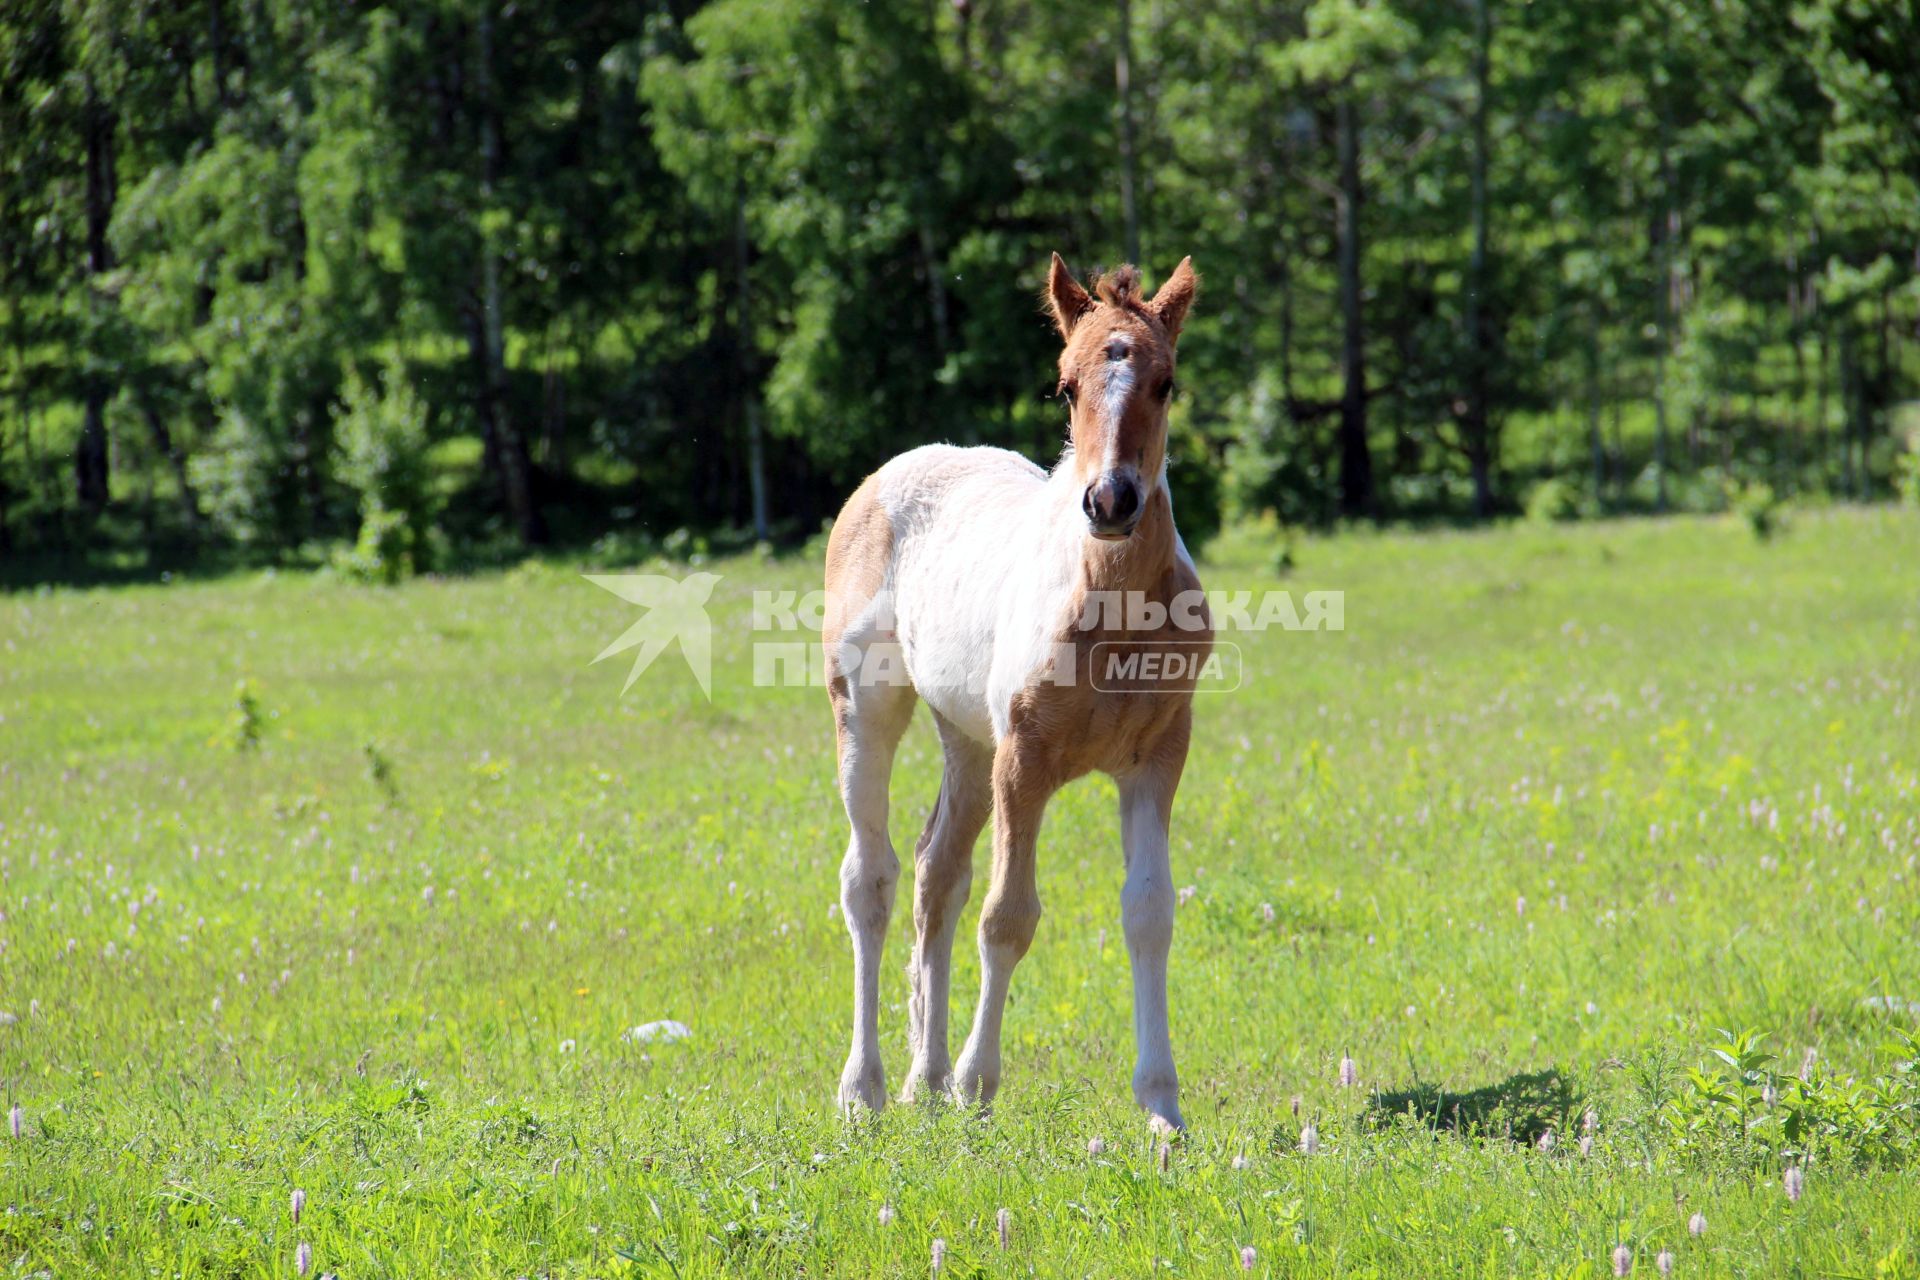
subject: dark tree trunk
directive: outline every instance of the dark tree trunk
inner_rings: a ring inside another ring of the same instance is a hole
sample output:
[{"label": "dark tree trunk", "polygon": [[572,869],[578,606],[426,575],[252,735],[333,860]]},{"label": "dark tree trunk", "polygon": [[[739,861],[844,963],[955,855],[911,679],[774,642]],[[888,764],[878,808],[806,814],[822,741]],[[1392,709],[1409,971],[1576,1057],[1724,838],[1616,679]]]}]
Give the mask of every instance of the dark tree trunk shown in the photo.
[{"label": "dark tree trunk", "polygon": [[1607,461],[1601,421],[1602,411],[1601,345],[1600,326],[1597,318],[1590,317],[1589,339],[1587,345],[1587,416],[1593,493],[1596,501],[1604,501],[1607,490]]},{"label": "dark tree trunk", "polygon": [[1821,490],[1828,491],[1831,482],[1832,466],[1829,443],[1828,422],[1830,411],[1830,397],[1832,362],[1831,349],[1826,323],[1823,318],[1817,327],[1817,343],[1816,404],[1814,416],[1815,450],[1816,463]]},{"label": "dark tree trunk", "polygon": [[1657,342],[1654,396],[1656,423],[1654,466],[1656,482],[1656,511],[1665,512],[1668,506],[1668,463],[1670,434],[1667,395],[1667,367],[1674,343],[1677,311],[1675,242],[1679,223],[1675,177],[1671,157],[1668,105],[1663,94],[1659,102],[1657,163],[1661,180],[1663,213],[1659,228],[1659,330]]},{"label": "dark tree trunk", "polygon": [[565,453],[565,430],[567,383],[557,368],[550,348],[543,386],[541,448],[543,465],[550,475],[564,473],[567,465]]},{"label": "dark tree trunk", "polygon": [[189,533],[197,540],[202,530],[202,516],[187,465],[185,453],[177,447],[163,413],[150,393],[143,391],[139,395],[141,409],[148,422],[156,449],[167,461],[174,476],[183,514]]},{"label": "dark tree trunk", "polygon": [[[85,105],[87,256],[87,273],[90,278],[106,273],[113,265],[107,236],[116,196],[113,113],[89,81]],[[104,413],[112,391],[105,369],[106,353],[96,349],[85,378],[83,422],[73,461],[77,496],[80,506],[97,513],[109,498],[109,448]],[[104,303],[95,296],[88,303],[95,312],[93,334],[96,344],[104,328],[97,313]]]},{"label": "dark tree trunk", "polygon": [[[482,237],[477,355],[480,368],[479,410],[484,428],[494,439],[504,502],[524,545],[538,545],[546,541],[546,526],[533,498],[530,459],[525,440],[514,422],[507,396],[503,338],[504,320],[499,251],[492,232],[483,228]],[[491,212],[502,163],[493,72],[494,44],[492,3],[482,8],[478,25],[479,57],[476,73],[482,157],[482,206]]]},{"label": "dark tree trunk", "polygon": [[1466,303],[1466,324],[1469,347],[1467,409],[1462,425],[1473,488],[1475,516],[1486,519],[1493,509],[1492,475],[1493,447],[1488,388],[1492,362],[1492,333],[1487,307],[1488,265],[1488,111],[1491,29],[1487,0],[1474,0],[1475,43],[1473,61],[1475,101],[1472,119],[1471,208],[1472,236]]},{"label": "dark tree trunk", "polygon": [[1848,497],[1854,496],[1856,486],[1853,439],[1857,402],[1860,396],[1857,357],[1850,319],[1843,319],[1838,332],[1838,352],[1840,365],[1843,423],[1840,436],[1842,469],[1842,494]]},{"label": "dark tree trunk", "polygon": [[760,386],[754,357],[751,276],[751,246],[748,233],[745,197],[743,190],[737,194],[735,228],[736,307],[736,346],[747,441],[747,457],[751,519],[756,540],[767,540],[770,529]]},{"label": "dark tree trunk", "polygon": [[1131,40],[1131,0],[1119,0],[1115,69],[1115,78],[1120,136],[1120,178],[1126,259],[1137,266],[1141,255],[1140,223],[1137,198],[1136,143],[1131,80],[1132,45]]},{"label": "dark tree trunk", "polygon": [[1343,319],[1342,367],[1343,385],[1338,433],[1340,465],[1339,480],[1341,511],[1348,516],[1374,515],[1377,509],[1367,423],[1367,398],[1360,272],[1360,206],[1363,194],[1360,180],[1356,113],[1352,98],[1354,88],[1347,86],[1336,109],[1339,162],[1338,239],[1339,296]]}]

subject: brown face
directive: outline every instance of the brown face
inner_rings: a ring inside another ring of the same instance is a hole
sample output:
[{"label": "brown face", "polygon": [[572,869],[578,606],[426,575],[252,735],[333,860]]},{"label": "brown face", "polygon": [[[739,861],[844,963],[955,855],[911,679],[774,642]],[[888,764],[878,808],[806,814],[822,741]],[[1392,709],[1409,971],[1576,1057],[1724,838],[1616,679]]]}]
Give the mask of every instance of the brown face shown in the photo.
[{"label": "brown face", "polygon": [[1080,288],[1055,254],[1049,282],[1049,302],[1066,345],[1059,360],[1061,392],[1070,400],[1074,467],[1084,486],[1082,505],[1093,537],[1105,540],[1123,540],[1136,528],[1161,477],[1166,454],[1167,412],[1174,384],[1175,345],[1197,282],[1189,259],[1184,260],[1150,300],[1139,297],[1137,270],[1125,266],[1097,283],[1097,297]]}]

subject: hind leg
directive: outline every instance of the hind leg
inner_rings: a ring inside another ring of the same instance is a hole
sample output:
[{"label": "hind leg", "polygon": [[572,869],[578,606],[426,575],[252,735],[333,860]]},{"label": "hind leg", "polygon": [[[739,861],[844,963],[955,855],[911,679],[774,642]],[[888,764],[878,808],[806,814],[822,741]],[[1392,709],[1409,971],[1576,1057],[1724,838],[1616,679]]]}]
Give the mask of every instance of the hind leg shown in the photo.
[{"label": "hind leg", "polygon": [[899,873],[899,863],[888,834],[888,788],[896,748],[911,719],[915,695],[909,685],[887,681],[869,682],[860,671],[841,674],[829,667],[829,688],[836,716],[840,788],[852,832],[841,868],[841,903],[854,952],[854,1017],[851,1047],[838,1092],[843,1111],[862,1105],[877,1111],[885,1105],[886,1089],[878,1037],[879,967]]},{"label": "hind leg", "polygon": [[916,849],[914,916],[917,938],[908,969],[911,990],[909,1008],[911,1061],[901,1100],[942,1097],[950,1087],[948,1036],[951,957],[957,923],[970,893],[973,849],[992,809],[992,748],[973,741],[936,713],[935,720],[943,742],[945,765],[939,796]]}]

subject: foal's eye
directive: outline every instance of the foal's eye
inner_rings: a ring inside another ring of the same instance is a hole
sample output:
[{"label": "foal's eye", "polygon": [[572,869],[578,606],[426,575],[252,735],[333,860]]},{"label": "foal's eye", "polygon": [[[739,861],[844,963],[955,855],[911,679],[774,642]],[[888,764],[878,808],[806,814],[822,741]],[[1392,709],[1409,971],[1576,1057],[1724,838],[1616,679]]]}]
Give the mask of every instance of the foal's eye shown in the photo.
[{"label": "foal's eye", "polygon": [[1157,398],[1163,401],[1168,400],[1175,389],[1175,384],[1173,378],[1167,378],[1159,386],[1156,392]]},{"label": "foal's eye", "polygon": [[1074,404],[1077,392],[1077,383],[1070,380],[1063,380],[1060,385],[1058,391],[1068,402],[1070,406]]}]

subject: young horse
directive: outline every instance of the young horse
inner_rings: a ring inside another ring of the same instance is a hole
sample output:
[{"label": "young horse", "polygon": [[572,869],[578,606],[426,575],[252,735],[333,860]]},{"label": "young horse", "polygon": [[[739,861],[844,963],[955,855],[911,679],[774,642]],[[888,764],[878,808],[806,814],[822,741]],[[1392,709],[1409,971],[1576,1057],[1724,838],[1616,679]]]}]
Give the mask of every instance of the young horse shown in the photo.
[{"label": "young horse", "polygon": [[[825,671],[836,720],[840,786],[853,835],[841,869],[842,903],[854,949],[854,1031],[839,1093],[843,1107],[886,1103],[878,1036],[878,968],[900,866],[888,835],[890,766],[918,695],[930,705],[945,755],[940,795],[917,846],[909,1030],[912,1059],[902,1098],[950,1091],[963,1102],[990,1102],[1001,1080],[1001,1022],[1012,970],[1029,949],[1039,918],[1035,845],[1046,801],[1063,784],[1097,768],[1116,778],[1126,866],[1121,908],[1134,979],[1135,1096],[1160,1128],[1182,1127],[1168,1027],[1166,969],[1175,905],[1167,839],[1170,809],[1188,748],[1193,680],[1114,680],[1110,655],[1205,651],[1212,634],[1204,607],[1167,610],[1176,595],[1198,592],[1198,578],[1175,527],[1166,482],[1166,439],[1176,342],[1198,281],[1187,259],[1149,300],[1140,296],[1138,270],[1123,266],[1086,293],[1054,255],[1047,298],[1063,341],[1059,386],[1071,405],[1071,445],[1050,475],[1011,451],[932,445],[898,456],[860,485],[833,526],[826,557]],[[947,1046],[950,962],[956,923],[970,892],[973,846],[991,811],[995,818],[991,884],[978,925],[983,976],[975,1021],[955,1070]],[[1118,599],[1138,612],[1102,609]]]}]

